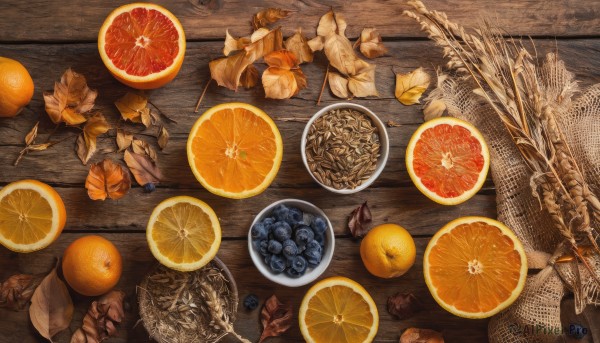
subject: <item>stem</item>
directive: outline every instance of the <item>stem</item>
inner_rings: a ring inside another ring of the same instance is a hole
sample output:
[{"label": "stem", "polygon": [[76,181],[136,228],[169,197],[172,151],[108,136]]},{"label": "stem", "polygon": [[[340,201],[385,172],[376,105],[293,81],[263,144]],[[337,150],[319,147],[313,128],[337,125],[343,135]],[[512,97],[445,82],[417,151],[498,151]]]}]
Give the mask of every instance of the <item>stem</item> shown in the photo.
[{"label": "stem", "polygon": [[194,112],[197,113],[204,96],[209,86],[213,79],[211,78],[206,84],[206,85],[202,93],[201,94],[200,98],[199,98],[195,108]]},{"label": "stem", "polygon": [[330,64],[328,64],[326,70],[326,71],[322,85],[322,87],[317,101],[317,105],[320,105],[320,103],[324,89],[328,79],[329,68]]},{"label": "stem", "polygon": [[241,342],[246,343],[250,343],[252,342],[248,340],[243,337],[234,331],[232,330],[233,331],[228,331],[228,333],[233,335]]}]

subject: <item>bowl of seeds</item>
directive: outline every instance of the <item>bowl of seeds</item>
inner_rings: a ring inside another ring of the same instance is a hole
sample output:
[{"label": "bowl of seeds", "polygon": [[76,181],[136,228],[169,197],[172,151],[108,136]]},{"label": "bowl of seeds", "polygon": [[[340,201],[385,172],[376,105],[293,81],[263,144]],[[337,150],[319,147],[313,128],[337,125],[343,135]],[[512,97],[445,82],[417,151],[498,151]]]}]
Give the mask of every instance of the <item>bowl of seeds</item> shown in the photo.
[{"label": "bowl of seeds", "polygon": [[389,140],[384,123],[370,110],[363,106],[351,103],[338,103],[323,108],[314,115],[308,122],[304,130],[301,140],[301,150],[303,163],[314,180],[327,190],[342,194],[350,194],[358,192],[366,188],[376,180],[383,170],[387,161],[389,150]]}]

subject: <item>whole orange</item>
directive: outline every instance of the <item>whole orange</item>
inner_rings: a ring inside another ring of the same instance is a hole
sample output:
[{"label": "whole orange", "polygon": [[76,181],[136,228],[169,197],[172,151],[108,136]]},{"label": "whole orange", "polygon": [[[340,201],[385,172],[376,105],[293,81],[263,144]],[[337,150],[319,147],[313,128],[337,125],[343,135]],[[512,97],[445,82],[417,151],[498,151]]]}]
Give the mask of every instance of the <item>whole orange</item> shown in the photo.
[{"label": "whole orange", "polygon": [[64,277],[67,282],[74,290],[83,295],[90,296],[96,296],[104,294],[113,288],[119,281],[122,271],[122,258],[119,252],[112,242],[102,237],[95,235],[88,235],[80,238],[71,243],[64,252],[62,264],[62,268]]},{"label": "whole orange", "polygon": [[0,117],[13,117],[20,113],[25,106],[29,103],[33,95],[34,89],[33,81],[27,69],[18,61],[0,56]]},{"label": "whole orange", "polygon": [[368,271],[374,275],[383,278],[391,278],[400,276],[407,272],[414,264],[416,255],[416,247],[413,239],[409,232],[401,226],[394,224],[382,224],[370,230],[361,243],[360,250],[361,257],[364,264]]}]

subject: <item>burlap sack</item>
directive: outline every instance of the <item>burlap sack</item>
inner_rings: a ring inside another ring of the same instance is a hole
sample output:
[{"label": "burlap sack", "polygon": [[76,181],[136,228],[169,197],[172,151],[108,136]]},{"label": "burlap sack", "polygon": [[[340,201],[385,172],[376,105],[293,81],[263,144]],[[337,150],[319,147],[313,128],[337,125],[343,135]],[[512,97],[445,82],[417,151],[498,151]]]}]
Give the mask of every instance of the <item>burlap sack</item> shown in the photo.
[{"label": "burlap sack", "polygon": [[[490,148],[491,158],[491,172],[497,193],[497,205],[498,219],[514,230],[530,256],[552,256],[563,238],[553,227],[551,220],[532,190],[532,175],[498,116],[482,98],[471,91],[475,88],[467,79],[440,75],[438,79],[438,87],[429,95],[429,100],[440,99],[446,103],[449,114],[473,123],[483,134]],[[577,279],[574,271],[575,263],[545,265],[543,260],[540,273],[528,277],[524,291],[512,306],[492,319],[489,326],[489,338],[491,342],[513,343],[520,342],[555,342],[563,335],[560,314],[561,300],[567,292],[572,292]],[[537,70],[546,100],[556,108],[568,142],[593,191],[598,195],[600,190],[600,84],[591,87],[579,95],[579,87],[564,87],[575,82],[573,76],[553,54],[549,54]],[[582,311],[585,305],[600,305],[600,290],[584,269],[579,267],[583,282],[583,292],[574,294],[578,312]],[[600,260],[596,254],[593,263],[595,270],[600,271]],[[592,227],[600,227],[596,221]],[[573,91],[564,92],[569,88]]]}]

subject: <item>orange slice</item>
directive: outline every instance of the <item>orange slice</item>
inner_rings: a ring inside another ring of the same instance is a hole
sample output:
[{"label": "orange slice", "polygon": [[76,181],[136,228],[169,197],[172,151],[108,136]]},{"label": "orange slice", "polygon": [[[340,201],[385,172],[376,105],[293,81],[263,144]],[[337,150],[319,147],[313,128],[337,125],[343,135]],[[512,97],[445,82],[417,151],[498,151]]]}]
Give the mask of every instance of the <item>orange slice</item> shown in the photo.
[{"label": "orange slice", "polygon": [[283,152],[283,145],[281,136],[273,120],[263,111],[251,105],[242,103],[225,103],[208,109],[196,122],[191,130],[187,144],[187,155],[190,166],[196,178],[206,189],[213,193],[224,197],[238,199],[250,197],[261,193],[269,186],[276,176],[281,163]]},{"label": "orange slice", "polygon": [[299,311],[299,324],[301,332],[306,342],[313,343],[329,342],[344,343],[361,343],[372,342],[378,330],[379,318],[375,303],[367,291],[359,283],[344,277],[331,277],[320,281],[310,288],[304,297]]},{"label": "orange slice", "polygon": [[427,246],[424,256],[424,274],[426,283],[434,299],[446,310],[458,316],[469,318],[487,318],[510,306],[517,299],[523,288],[527,274],[527,260],[521,243],[511,230],[498,221],[483,217],[463,217],[449,223],[436,233]]},{"label": "orange slice", "polygon": [[406,154],[406,165],[411,179],[418,189],[431,200],[444,205],[454,205],[459,204],[469,199],[479,191],[485,181],[489,167],[489,153],[488,148],[480,132],[472,125],[464,121],[451,117],[442,117],[425,122],[417,129],[409,141]]},{"label": "orange slice", "polygon": [[158,5],[147,3],[133,3],[119,7],[109,14],[99,31],[98,38],[98,47],[102,60],[113,76],[126,85],[138,89],[152,89],[161,87],[171,81],[177,74],[183,62],[186,46],[184,30],[179,21],[171,12]]},{"label": "orange slice", "polygon": [[9,249],[18,252],[30,252],[39,250],[46,247],[56,240],[64,228],[66,220],[66,212],[64,204],[60,196],[50,185],[34,180],[24,180],[11,183],[0,190],[0,243]]},{"label": "orange slice", "polygon": [[160,263],[170,268],[181,271],[192,271],[203,267],[215,257],[221,242],[221,228],[217,216],[210,206],[201,200],[187,196],[178,196],[164,200],[154,209],[147,225],[147,239],[151,252]]}]

